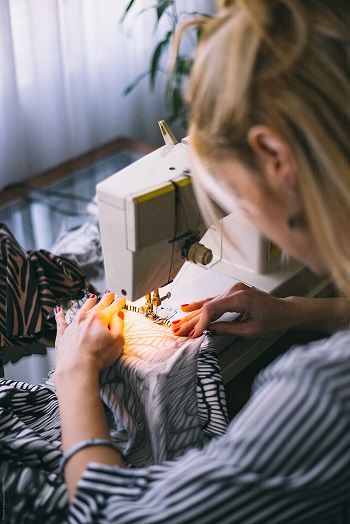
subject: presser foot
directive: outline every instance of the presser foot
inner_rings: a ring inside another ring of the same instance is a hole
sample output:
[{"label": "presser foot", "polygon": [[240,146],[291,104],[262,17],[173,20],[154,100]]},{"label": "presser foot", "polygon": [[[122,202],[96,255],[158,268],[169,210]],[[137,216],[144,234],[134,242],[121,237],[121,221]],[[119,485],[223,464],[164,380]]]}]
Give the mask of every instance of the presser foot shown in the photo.
[{"label": "presser foot", "polygon": [[126,304],[123,309],[141,314],[145,316],[154,322],[161,325],[165,325],[171,328],[171,318],[175,316],[176,310],[172,308],[167,308],[163,306],[157,307],[156,312],[152,310],[151,311],[147,309],[143,306],[139,307],[132,304]]}]

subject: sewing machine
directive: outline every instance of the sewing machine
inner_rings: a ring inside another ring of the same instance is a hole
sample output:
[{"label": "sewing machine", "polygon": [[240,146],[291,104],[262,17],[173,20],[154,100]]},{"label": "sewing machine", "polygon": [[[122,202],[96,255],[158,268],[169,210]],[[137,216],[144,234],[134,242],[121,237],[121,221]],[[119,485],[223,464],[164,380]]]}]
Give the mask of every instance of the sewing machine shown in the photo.
[{"label": "sewing machine", "polygon": [[[174,320],[184,315],[179,309],[180,304],[220,294],[240,281],[277,296],[297,295],[302,296],[318,296],[323,294],[328,282],[319,280],[294,261],[283,262],[281,252],[258,232],[255,227],[236,210],[206,230],[197,205],[191,181],[191,166],[189,146],[187,139],[178,142],[165,122],[159,124],[165,141],[165,145],[105,180],[97,186],[97,196],[106,278],[109,289],[133,302],[143,313],[156,319]],[[265,343],[256,344],[240,340],[239,349],[233,349],[238,341],[228,337],[218,337],[217,344],[219,351],[226,354],[226,381],[267,348]],[[225,320],[233,320],[237,314],[225,314]],[[230,237],[234,239],[235,247],[228,241]]]}]

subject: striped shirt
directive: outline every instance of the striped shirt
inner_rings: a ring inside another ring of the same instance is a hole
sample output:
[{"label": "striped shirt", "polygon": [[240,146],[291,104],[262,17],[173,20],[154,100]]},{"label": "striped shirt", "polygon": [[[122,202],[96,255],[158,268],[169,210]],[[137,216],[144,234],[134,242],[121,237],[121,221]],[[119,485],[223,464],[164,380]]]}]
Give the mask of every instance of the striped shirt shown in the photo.
[{"label": "striped shirt", "polygon": [[350,331],[341,331],[327,339],[292,349],[259,374],[254,384],[252,397],[243,411],[233,420],[225,436],[212,440],[203,450],[192,450],[179,459],[142,469],[123,468],[91,462],[82,476],[69,515],[69,524],[88,523],[202,523],[318,523],[350,523]]}]

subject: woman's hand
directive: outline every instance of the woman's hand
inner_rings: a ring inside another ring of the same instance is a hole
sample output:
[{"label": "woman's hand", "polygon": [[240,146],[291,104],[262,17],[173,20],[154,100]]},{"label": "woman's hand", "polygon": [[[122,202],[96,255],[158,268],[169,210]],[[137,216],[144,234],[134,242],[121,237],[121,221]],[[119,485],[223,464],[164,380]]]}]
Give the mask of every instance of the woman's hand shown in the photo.
[{"label": "woman's hand", "polygon": [[[196,337],[201,336],[204,330],[209,329],[213,334],[228,335],[234,335],[253,338],[267,336],[288,329],[291,325],[291,321],[293,313],[293,305],[290,300],[277,298],[242,283],[239,283],[220,296],[181,306],[182,311],[191,313],[172,324],[174,335]],[[239,314],[238,318],[231,322],[224,321],[214,322],[226,312],[235,312]]]},{"label": "woman's hand", "polygon": [[[112,364],[120,356],[123,346],[123,314],[121,309],[125,304],[125,298],[115,297],[113,293],[107,291],[98,304],[96,296],[92,295],[78,312],[69,326],[66,325],[63,309],[57,308],[56,312],[57,329],[56,346],[56,369],[54,375],[59,406],[62,432],[62,446],[64,453],[79,441],[93,438],[110,439],[109,429],[100,396],[99,389],[99,373],[103,368]],[[74,497],[77,484],[88,464],[93,461],[105,464],[123,465],[123,460],[119,453],[108,446],[90,446],[79,451],[68,461],[64,472],[70,500]]]},{"label": "woman's hand", "polygon": [[123,320],[124,316],[121,310],[125,303],[125,298],[115,297],[112,292],[107,292],[97,304],[97,296],[92,295],[85,303],[76,315],[71,324],[67,326],[62,308],[56,308],[57,335],[56,340],[56,367],[55,376],[61,372],[65,373],[70,370],[84,369],[87,367],[97,374],[105,367],[110,365],[119,358],[124,344],[123,332]]}]

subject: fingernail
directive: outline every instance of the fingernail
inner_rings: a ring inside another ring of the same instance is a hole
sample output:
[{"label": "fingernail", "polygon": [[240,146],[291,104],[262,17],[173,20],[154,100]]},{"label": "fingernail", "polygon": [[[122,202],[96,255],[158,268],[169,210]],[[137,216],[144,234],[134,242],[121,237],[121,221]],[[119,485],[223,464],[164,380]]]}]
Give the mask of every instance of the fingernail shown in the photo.
[{"label": "fingernail", "polygon": [[180,323],[180,319],[178,320],[176,320],[172,322],[172,325],[176,325],[176,324]]},{"label": "fingernail", "polygon": [[96,295],[94,294],[89,294],[88,297],[89,298],[91,299],[96,297]]},{"label": "fingernail", "polygon": [[55,312],[56,314],[60,312],[62,308],[60,306],[56,306],[55,308]]},{"label": "fingernail", "polygon": [[182,304],[181,307],[185,307],[189,306],[189,304]]},{"label": "fingernail", "polygon": [[122,320],[124,320],[124,313],[121,311],[120,312],[119,310],[118,315]]},{"label": "fingernail", "polygon": [[177,333],[180,329],[180,327],[176,328],[173,330],[173,333]]},{"label": "fingernail", "polygon": [[189,335],[189,337],[192,337],[194,335],[195,331],[196,330],[192,330]]}]

